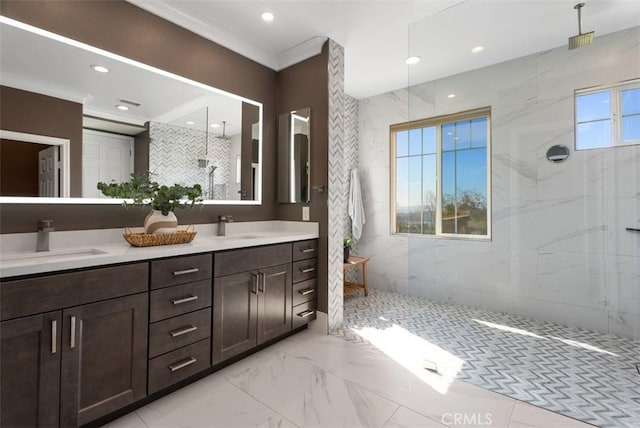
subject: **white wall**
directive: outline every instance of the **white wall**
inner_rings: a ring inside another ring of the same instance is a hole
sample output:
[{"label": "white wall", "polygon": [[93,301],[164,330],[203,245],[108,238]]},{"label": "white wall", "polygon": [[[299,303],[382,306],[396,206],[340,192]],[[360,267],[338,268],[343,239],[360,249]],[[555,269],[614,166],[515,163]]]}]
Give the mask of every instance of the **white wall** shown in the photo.
[{"label": "white wall", "polygon": [[[359,160],[367,220],[359,252],[370,257],[370,286],[444,301],[511,313],[638,338],[640,334],[640,234],[625,231],[625,227],[640,227],[640,145],[574,152],[573,117],[573,90],[640,77],[640,27],[609,35],[596,37],[591,47],[570,51],[564,47],[412,87],[363,100],[359,104]],[[394,236],[389,233],[389,124],[455,112],[484,106],[492,107],[492,216],[493,240],[489,242]],[[545,151],[554,144],[564,144],[572,150],[569,159],[562,164],[552,164],[545,159]],[[453,100],[446,97],[450,92],[458,95]]]}]

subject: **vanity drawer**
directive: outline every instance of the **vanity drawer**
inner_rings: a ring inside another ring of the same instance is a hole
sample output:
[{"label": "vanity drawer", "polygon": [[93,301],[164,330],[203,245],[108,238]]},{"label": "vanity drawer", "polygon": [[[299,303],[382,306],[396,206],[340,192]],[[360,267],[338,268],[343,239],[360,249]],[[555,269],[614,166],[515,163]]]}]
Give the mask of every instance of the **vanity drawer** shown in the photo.
[{"label": "vanity drawer", "polygon": [[149,338],[149,357],[152,358],[165,353],[201,340],[210,337],[211,329],[211,309],[207,308],[201,310],[155,323],[150,325]]},{"label": "vanity drawer", "polygon": [[212,284],[210,279],[157,290],[150,292],[150,322],[154,322],[202,309],[211,305],[211,300]]},{"label": "vanity drawer", "polygon": [[316,312],[317,308],[317,304],[315,300],[309,302],[298,305],[293,307],[292,314],[292,329],[294,329],[308,323],[312,320],[315,320],[317,316]]},{"label": "vanity drawer", "polygon": [[317,259],[313,258],[313,259],[302,260],[293,263],[293,273],[292,277],[294,283],[302,281],[313,278],[317,277]]},{"label": "vanity drawer", "polygon": [[287,243],[268,246],[224,251],[215,253],[214,274],[215,277],[223,276],[273,266],[290,263],[292,259],[291,243]]},{"label": "vanity drawer", "polygon": [[293,261],[295,261],[307,259],[317,257],[318,243],[319,242],[315,239],[311,240],[293,242]]},{"label": "vanity drawer", "polygon": [[202,371],[210,367],[210,339],[206,339],[149,360],[149,394],[152,394],[175,383],[185,379]]},{"label": "vanity drawer", "polygon": [[309,301],[316,300],[317,296],[317,279],[313,278],[308,280],[293,284],[293,290],[292,305],[295,306]]},{"label": "vanity drawer", "polygon": [[56,274],[22,280],[4,281],[0,285],[0,315],[2,320],[31,315],[133,294],[148,291],[148,266],[147,262],[103,268],[91,269],[77,272]]},{"label": "vanity drawer", "polygon": [[212,254],[199,254],[201,255],[179,257],[170,259],[156,260],[151,262],[151,289],[155,289],[177,285],[209,278],[211,278],[212,268]]}]

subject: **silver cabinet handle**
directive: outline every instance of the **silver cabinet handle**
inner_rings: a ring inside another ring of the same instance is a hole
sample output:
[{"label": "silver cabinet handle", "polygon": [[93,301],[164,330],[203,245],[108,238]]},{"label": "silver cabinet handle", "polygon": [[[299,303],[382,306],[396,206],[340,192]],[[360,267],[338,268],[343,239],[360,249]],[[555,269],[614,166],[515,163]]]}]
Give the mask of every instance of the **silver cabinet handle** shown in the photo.
[{"label": "silver cabinet handle", "polygon": [[199,268],[190,268],[184,270],[174,271],[172,272],[174,276],[178,276],[193,273],[195,273],[199,272]]},{"label": "silver cabinet handle", "polygon": [[195,363],[197,361],[195,357],[190,357],[190,358],[168,366],[171,372],[174,372]]},{"label": "silver cabinet handle", "polygon": [[51,323],[51,338],[52,336],[51,343],[51,353],[54,354],[57,352],[57,320],[52,320]]},{"label": "silver cabinet handle", "polygon": [[252,273],[251,293],[256,294],[258,293],[258,284],[260,276],[260,274],[254,273]]},{"label": "silver cabinet handle", "polygon": [[198,327],[196,326],[189,326],[181,329],[175,330],[170,332],[169,334],[173,337],[177,337],[191,332],[196,331]]},{"label": "silver cabinet handle", "polygon": [[266,283],[266,274],[262,273],[259,273],[258,276],[259,280],[258,281],[258,291],[262,293],[266,292],[265,291]]},{"label": "silver cabinet handle", "polygon": [[312,310],[308,310],[298,314],[296,314],[300,317],[305,318],[310,316],[314,314],[316,312]]},{"label": "silver cabinet handle", "polygon": [[299,293],[300,294],[304,296],[315,292],[316,291],[312,288],[308,288],[308,289],[298,291]]},{"label": "silver cabinet handle", "polygon": [[75,344],[76,324],[76,318],[75,316],[71,316],[70,323],[71,321],[70,336],[70,348],[75,348]]},{"label": "silver cabinet handle", "polygon": [[189,302],[194,301],[198,299],[198,296],[196,295],[193,295],[179,299],[175,299],[171,302],[175,305],[176,305]]},{"label": "silver cabinet handle", "polygon": [[301,269],[300,270],[301,273],[309,273],[314,271],[316,269],[312,267],[311,268]]},{"label": "silver cabinet handle", "polygon": [[300,251],[303,253],[308,253],[313,252],[316,250],[313,248],[309,248],[305,249],[301,249]]}]

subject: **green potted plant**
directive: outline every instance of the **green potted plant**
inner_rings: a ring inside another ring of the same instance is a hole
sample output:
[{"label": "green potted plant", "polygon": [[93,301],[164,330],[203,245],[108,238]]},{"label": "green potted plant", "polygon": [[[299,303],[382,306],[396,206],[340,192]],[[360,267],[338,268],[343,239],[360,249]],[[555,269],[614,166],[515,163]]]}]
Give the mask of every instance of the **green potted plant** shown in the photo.
[{"label": "green potted plant", "polygon": [[162,185],[150,179],[150,174],[131,174],[131,181],[120,183],[110,183],[98,182],[97,187],[105,196],[125,199],[123,205],[150,206],[152,210],[145,220],[144,229],[147,234],[173,233],[177,232],[177,219],[174,213],[175,208],[193,207],[197,203],[202,202],[202,190],[200,185],[184,186],[177,184],[170,186]]},{"label": "green potted plant", "polygon": [[344,262],[346,263],[349,261],[351,246],[352,239],[350,237],[346,237],[343,239],[344,257]]}]

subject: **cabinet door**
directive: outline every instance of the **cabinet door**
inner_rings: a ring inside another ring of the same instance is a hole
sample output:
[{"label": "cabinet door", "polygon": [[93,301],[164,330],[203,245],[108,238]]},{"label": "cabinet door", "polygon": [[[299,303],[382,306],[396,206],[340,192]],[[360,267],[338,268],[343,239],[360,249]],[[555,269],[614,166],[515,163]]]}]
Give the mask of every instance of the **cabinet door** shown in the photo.
[{"label": "cabinet door", "polygon": [[286,333],[291,330],[292,292],[292,283],[291,264],[286,264],[260,270],[258,301],[258,319],[257,342],[260,344]]},{"label": "cabinet door", "polygon": [[252,272],[246,272],[237,274],[215,278],[214,283],[213,314],[213,341],[212,345],[214,365],[256,346],[258,275]]},{"label": "cabinet door", "polygon": [[147,362],[148,295],[144,293],[81,306],[64,310],[63,315],[62,349],[61,426],[78,426],[119,409],[146,396]]},{"label": "cabinet door", "polygon": [[0,391],[0,426],[9,427],[59,426],[59,415],[60,358],[61,352],[60,347],[61,311],[26,317],[0,323],[0,373],[2,384]]}]

